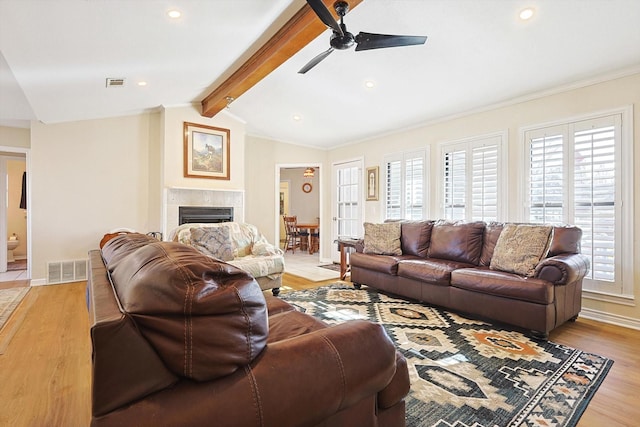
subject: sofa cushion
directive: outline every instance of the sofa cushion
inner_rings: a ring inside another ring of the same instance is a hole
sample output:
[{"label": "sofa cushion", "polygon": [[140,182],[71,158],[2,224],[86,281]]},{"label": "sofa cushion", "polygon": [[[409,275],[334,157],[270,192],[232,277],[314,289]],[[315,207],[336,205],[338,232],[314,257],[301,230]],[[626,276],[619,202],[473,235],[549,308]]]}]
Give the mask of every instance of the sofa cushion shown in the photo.
[{"label": "sofa cushion", "polygon": [[485,226],[484,222],[462,222],[458,223],[436,223],[433,227],[428,255],[428,257],[478,265],[482,249],[483,235]]},{"label": "sofa cushion", "polygon": [[204,254],[223,261],[229,261],[234,259],[234,250],[233,245],[230,239],[229,229],[224,227],[209,228],[193,228],[190,230],[191,234],[191,243],[193,247]]},{"label": "sofa cushion", "polygon": [[401,256],[389,256],[352,252],[349,257],[349,264],[353,267],[359,267],[365,269],[384,273],[396,276],[398,268],[398,261]]},{"label": "sofa cushion", "polygon": [[407,255],[415,255],[423,258],[427,257],[434,221],[407,221],[401,223],[401,246],[402,254]]},{"label": "sofa cushion", "polygon": [[433,284],[448,286],[450,282],[451,274],[454,270],[474,266],[470,264],[451,261],[434,259],[410,259],[408,260],[401,260],[398,264],[398,276],[409,278]]},{"label": "sofa cushion", "polygon": [[393,255],[402,255],[400,236],[401,237],[401,223],[385,223],[379,224],[369,223],[365,222],[364,225],[365,234],[364,239],[364,254],[370,254]]},{"label": "sofa cushion", "polygon": [[503,229],[497,241],[490,265],[491,270],[499,270],[519,274],[525,276],[533,276],[536,266],[539,262],[548,252],[552,226],[543,225],[521,224],[507,224]]},{"label": "sofa cushion", "polygon": [[577,254],[581,252],[580,244],[582,236],[582,231],[579,227],[573,226],[554,226],[553,230],[553,234],[548,256],[556,256],[564,253]]},{"label": "sofa cushion", "polygon": [[486,267],[472,268],[455,270],[451,275],[451,286],[470,291],[502,297],[509,299],[515,299],[542,304],[552,304],[554,299],[553,284],[545,280],[526,277],[511,273],[491,270]]},{"label": "sofa cushion", "polygon": [[485,227],[483,240],[483,244],[480,261],[480,266],[489,266],[495,249],[495,246],[504,226],[504,223],[498,222],[488,222]]},{"label": "sofa cushion", "polygon": [[247,273],[233,266],[215,260],[199,252],[192,247],[178,243],[157,241],[134,250],[107,266],[124,312],[132,318],[141,334],[146,338],[169,369],[177,375],[199,381],[205,381],[228,375],[251,362],[265,348],[268,332],[268,324],[265,300],[258,283]]}]

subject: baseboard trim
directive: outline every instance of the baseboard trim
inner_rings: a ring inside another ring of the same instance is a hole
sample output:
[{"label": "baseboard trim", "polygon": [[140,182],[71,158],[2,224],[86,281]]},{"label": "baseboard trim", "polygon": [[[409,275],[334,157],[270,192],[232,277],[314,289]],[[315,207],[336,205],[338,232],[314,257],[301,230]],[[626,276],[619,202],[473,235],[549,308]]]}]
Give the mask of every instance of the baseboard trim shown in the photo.
[{"label": "baseboard trim", "polygon": [[45,286],[49,284],[45,281],[47,280],[43,278],[44,279],[32,279],[30,283],[30,286]]},{"label": "baseboard trim", "polygon": [[580,313],[580,317],[601,322],[637,330],[640,330],[640,319],[632,318],[604,312],[587,308],[582,308],[582,311]]}]

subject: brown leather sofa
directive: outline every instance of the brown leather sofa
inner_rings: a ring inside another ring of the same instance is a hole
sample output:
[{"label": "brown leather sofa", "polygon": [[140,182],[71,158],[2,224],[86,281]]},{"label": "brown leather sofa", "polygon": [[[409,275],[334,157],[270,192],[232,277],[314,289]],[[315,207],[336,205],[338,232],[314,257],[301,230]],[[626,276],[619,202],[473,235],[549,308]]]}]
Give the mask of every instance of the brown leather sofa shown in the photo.
[{"label": "brown leather sofa", "polygon": [[405,426],[405,397],[409,390],[409,378],[405,359],[399,354],[381,326],[370,322],[356,321],[330,327],[315,318],[294,310],[285,302],[262,292],[256,281],[245,271],[201,254],[191,247],[175,242],[160,242],[139,233],[114,236],[99,250],[90,251],[90,274],[88,294],[92,347],[92,426],[273,426]]},{"label": "brown leather sofa", "polygon": [[581,309],[582,281],[589,268],[589,259],[580,253],[581,229],[572,226],[553,227],[547,254],[537,265],[531,277],[492,269],[491,262],[495,246],[506,223],[460,222],[430,221],[405,221],[401,223],[401,255],[364,254],[361,248],[350,256],[351,280],[357,288],[364,285],[460,312],[517,326],[531,331],[535,337],[545,339],[551,330],[569,320],[575,320]]}]

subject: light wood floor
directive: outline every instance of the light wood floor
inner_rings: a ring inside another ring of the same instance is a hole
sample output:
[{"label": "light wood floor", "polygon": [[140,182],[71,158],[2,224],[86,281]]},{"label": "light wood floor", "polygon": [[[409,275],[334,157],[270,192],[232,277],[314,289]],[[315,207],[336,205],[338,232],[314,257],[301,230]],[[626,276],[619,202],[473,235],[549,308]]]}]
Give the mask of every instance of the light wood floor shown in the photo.
[{"label": "light wood floor", "polygon": [[[0,356],[0,426],[24,427],[57,426],[72,427],[88,426],[90,418],[90,372],[91,354],[88,317],[85,301],[85,283],[33,287],[0,335],[0,350],[12,327],[12,322],[23,319],[6,349]],[[637,426],[640,419],[640,407],[635,402],[640,393],[640,331],[623,328],[579,318],[575,323],[568,323],[549,334],[552,341],[612,358],[615,363],[578,424],[580,427],[603,426]],[[285,276],[284,285],[296,289],[310,288],[333,282],[311,282],[292,276]]]}]

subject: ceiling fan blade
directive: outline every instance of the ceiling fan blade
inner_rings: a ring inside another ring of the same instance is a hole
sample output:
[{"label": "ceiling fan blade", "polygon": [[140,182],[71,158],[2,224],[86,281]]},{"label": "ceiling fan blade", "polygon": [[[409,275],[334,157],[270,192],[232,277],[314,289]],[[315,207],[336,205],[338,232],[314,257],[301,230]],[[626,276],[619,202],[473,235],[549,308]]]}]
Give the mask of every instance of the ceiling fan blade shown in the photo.
[{"label": "ceiling fan blade", "polygon": [[358,51],[383,48],[404,46],[424,44],[427,38],[426,36],[414,36],[392,35],[379,34],[360,32],[355,38],[357,45],[355,50]]},{"label": "ceiling fan blade", "polygon": [[310,61],[302,68],[297,72],[300,74],[304,74],[314,67],[334,51],[334,48],[329,48],[329,49],[321,53],[315,57]]},{"label": "ceiling fan blade", "polygon": [[336,32],[342,35],[344,34],[342,29],[336,20],[335,20],[330,12],[321,0],[307,0],[308,5],[309,5],[324,24],[331,28]]}]

